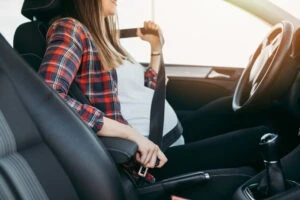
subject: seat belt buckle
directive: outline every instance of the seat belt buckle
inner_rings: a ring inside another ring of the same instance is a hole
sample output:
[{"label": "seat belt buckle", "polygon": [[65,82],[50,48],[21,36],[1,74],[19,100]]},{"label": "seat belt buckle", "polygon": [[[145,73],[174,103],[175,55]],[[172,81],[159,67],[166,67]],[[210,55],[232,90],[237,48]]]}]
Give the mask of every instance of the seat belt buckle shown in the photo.
[{"label": "seat belt buckle", "polygon": [[138,175],[142,177],[146,177],[148,170],[148,168],[141,166],[140,167],[140,168],[138,172]]}]

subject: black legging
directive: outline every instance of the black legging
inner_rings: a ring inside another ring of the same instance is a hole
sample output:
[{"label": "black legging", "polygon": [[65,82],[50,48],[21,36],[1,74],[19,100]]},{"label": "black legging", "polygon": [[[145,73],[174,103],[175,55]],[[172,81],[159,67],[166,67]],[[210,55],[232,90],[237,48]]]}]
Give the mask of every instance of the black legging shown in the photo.
[{"label": "black legging", "polygon": [[261,136],[269,131],[269,129],[265,127],[262,126],[258,127],[243,129],[206,139],[180,146],[168,148],[165,153],[168,159],[168,161],[164,167],[160,169],[150,170],[158,180],[190,172],[213,169],[228,168],[247,166],[251,166],[255,168],[261,168],[263,165],[258,146],[259,140]]},{"label": "black legging", "polygon": [[184,134],[186,143],[188,143],[219,135],[237,130],[256,126],[268,123],[264,121],[264,113],[246,112],[234,112],[232,108],[232,97],[223,97],[210,102],[196,110],[188,111],[177,111],[178,117],[184,129]]}]

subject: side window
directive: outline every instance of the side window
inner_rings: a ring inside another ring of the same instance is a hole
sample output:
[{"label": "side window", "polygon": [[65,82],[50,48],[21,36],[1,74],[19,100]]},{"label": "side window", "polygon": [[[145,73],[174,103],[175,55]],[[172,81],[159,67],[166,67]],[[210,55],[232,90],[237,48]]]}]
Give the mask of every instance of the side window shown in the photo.
[{"label": "side window", "polygon": [[[151,19],[153,14],[152,11],[152,0],[122,0],[118,2],[118,11],[119,23],[120,29],[133,28],[139,27],[143,26],[144,21]],[[150,56],[150,50],[148,44],[142,41],[138,38],[128,38],[126,39],[122,39],[121,42],[126,49],[137,61],[142,62],[149,62]]]},{"label": "side window", "polygon": [[[224,1],[216,0],[203,1],[195,0],[182,1],[176,0],[165,0],[161,1],[155,0],[149,0],[143,11],[139,11],[140,7],[135,5],[133,2],[131,6],[119,7],[120,28],[125,28],[127,23],[134,27],[138,27],[142,26],[144,20],[150,20],[152,16],[155,16],[155,21],[161,26],[165,38],[164,55],[166,63],[171,64],[202,65],[212,66],[245,67],[248,62],[250,56],[261,41],[270,29],[270,26],[261,20],[245,11],[230,4]],[[140,62],[149,62],[149,49],[147,45],[143,44],[143,48],[140,48],[141,42],[137,39],[123,39],[122,43],[129,52]],[[123,1],[123,4],[128,4],[130,1]],[[131,24],[131,20],[136,21]]]},{"label": "side window", "polygon": [[22,16],[21,13],[21,8],[23,4],[23,0],[8,0],[10,1],[4,0],[0,0],[0,9],[1,7],[0,16],[1,20],[0,21],[0,33],[8,40],[11,45],[13,45],[13,38],[16,28],[21,24],[29,20]]}]

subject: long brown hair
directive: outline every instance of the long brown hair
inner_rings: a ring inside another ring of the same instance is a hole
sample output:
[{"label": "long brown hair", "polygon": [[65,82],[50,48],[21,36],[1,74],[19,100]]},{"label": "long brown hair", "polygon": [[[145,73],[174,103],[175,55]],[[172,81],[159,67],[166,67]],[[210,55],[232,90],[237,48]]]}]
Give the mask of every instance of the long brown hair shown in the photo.
[{"label": "long brown hair", "polygon": [[62,0],[64,9],[63,17],[71,17],[76,19],[83,23],[88,29],[94,41],[100,57],[103,67],[108,70],[115,68],[123,63],[123,59],[127,59],[133,62],[132,58],[121,45],[119,40],[120,38],[120,33],[118,29],[118,20],[117,15],[113,16],[108,16],[106,17],[101,14],[102,6],[102,0]]}]

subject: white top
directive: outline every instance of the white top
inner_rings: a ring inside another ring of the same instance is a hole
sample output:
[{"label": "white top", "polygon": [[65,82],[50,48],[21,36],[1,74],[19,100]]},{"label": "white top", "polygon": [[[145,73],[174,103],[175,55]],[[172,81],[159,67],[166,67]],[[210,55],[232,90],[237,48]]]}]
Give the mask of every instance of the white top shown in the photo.
[{"label": "white top", "polygon": [[[144,83],[144,67],[138,63],[132,63],[126,60],[125,60],[123,64],[116,69],[117,73],[118,81],[118,95],[121,106],[121,111],[122,115],[132,127],[146,137],[150,136],[149,135],[150,123],[150,115],[152,100],[154,94],[154,90],[145,86]],[[176,114],[172,108],[166,100],[165,103],[165,111],[164,122],[163,135],[164,135],[174,128],[177,125],[178,121]],[[182,136],[171,146],[184,144],[184,140]]]}]

